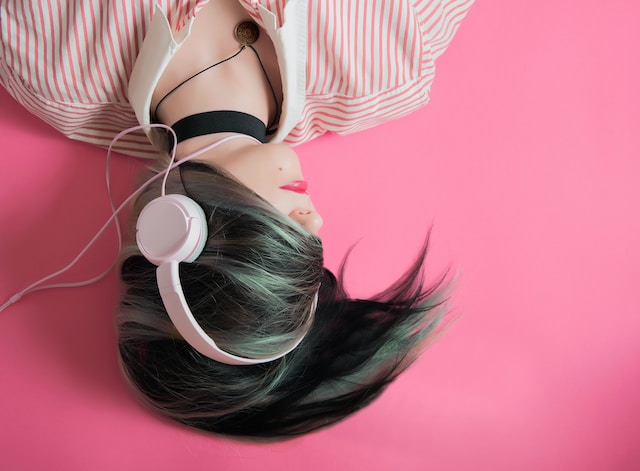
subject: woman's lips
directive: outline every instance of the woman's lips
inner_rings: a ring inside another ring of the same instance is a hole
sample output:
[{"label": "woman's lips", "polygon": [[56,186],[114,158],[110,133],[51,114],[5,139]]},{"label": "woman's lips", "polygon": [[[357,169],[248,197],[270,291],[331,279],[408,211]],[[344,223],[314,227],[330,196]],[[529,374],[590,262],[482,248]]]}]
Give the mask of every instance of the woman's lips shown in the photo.
[{"label": "woman's lips", "polygon": [[306,181],[302,180],[293,181],[285,185],[280,186],[279,189],[287,190],[302,194],[308,194],[308,185]]}]

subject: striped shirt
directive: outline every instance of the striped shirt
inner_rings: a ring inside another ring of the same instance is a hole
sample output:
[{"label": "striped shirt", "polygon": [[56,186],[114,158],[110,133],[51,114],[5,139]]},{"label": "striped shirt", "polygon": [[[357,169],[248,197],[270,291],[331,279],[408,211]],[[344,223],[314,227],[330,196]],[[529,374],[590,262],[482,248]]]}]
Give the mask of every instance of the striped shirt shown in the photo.
[{"label": "striped shirt", "polygon": [[[299,56],[305,67],[302,102],[296,109],[293,124],[280,139],[295,146],[327,132],[344,134],[364,129],[404,115],[427,103],[435,71],[435,60],[445,51],[473,0],[238,0],[258,24],[265,27],[265,10],[275,15],[276,29],[271,38],[278,52],[278,28],[285,26],[285,7],[294,2],[307,2],[307,15],[300,42],[305,48],[286,48]],[[190,21],[197,21],[197,13],[208,0],[0,0],[0,82],[18,102],[68,137],[107,147],[116,133],[139,123],[127,98],[127,86],[134,64],[157,5],[164,11],[173,30],[178,31]],[[152,157],[157,153],[141,131],[120,140],[115,150],[129,155]],[[283,90],[286,105],[287,90]]]}]

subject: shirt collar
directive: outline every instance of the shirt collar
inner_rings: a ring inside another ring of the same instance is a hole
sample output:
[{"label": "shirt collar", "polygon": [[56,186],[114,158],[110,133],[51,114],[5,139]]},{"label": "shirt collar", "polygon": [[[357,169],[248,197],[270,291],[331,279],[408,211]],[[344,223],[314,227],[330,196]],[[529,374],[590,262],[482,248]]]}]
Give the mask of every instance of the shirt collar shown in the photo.
[{"label": "shirt collar", "polygon": [[[287,136],[299,121],[304,101],[306,82],[307,24],[307,2],[303,0],[291,0],[285,7],[282,25],[278,27],[276,15],[261,5],[258,7],[263,26],[274,44],[282,81],[283,95],[282,110],[277,132],[271,139],[272,142],[280,142]],[[128,98],[140,125],[150,125],[150,108],[153,93],[162,74],[173,57],[188,37],[195,17],[190,18],[179,32],[172,31],[166,15],[160,6],[156,6],[155,12],[131,73],[128,86]],[[152,142],[153,129],[147,127],[144,131]]]}]

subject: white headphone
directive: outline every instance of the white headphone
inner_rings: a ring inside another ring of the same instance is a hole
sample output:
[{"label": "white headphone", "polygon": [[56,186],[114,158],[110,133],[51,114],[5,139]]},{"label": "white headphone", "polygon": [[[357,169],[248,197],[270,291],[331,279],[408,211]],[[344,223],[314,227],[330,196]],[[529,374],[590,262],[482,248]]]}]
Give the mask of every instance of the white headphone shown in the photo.
[{"label": "white headphone", "polygon": [[186,196],[178,194],[172,194],[158,197],[146,205],[139,215],[136,226],[136,240],[141,253],[151,262],[158,266],[156,273],[159,290],[166,310],[172,322],[182,337],[196,350],[207,357],[219,362],[232,365],[250,365],[269,362],[282,357],[294,349],[304,338],[305,331],[285,350],[273,356],[264,358],[250,358],[240,357],[221,350],[214,341],[197,322],[189,308],[183,292],[179,276],[179,262],[193,262],[202,253],[207,237],[207,225],[204,211],[195,201]]},{"label": "white headphone", "polygon": [[[163,124],[147,124],[130,128],[118,134],[112,141],[107,154],[107,189],[113,213],[97,234],[67,266],[35,282],[11,297],[0,308],[0,312],[26,294],[42,289],[83,286],[94,282],[105,276],[115,264],[101,274],[91,279],[79,282],[42,285],[47,281],[69,270],[104,232],[110,223],[115,222],[120,241],[120,230],[117,215],[130,201],[155,180],[164,177],[160,196],[146,205],[140,213],[136,226],[136,240],[141,253],[152,263],[158,266],[156,273],[158,286],[166,311],[180,335],[196,350],[208,358],[230,365],[252,365],[270,362],[283,357],[298,346],[306,334],[306,329],[284,350],[271,357],[252,358],[240,357],[224,351],[218,347],[213,339],[200,326],[189,309],[182,288],[179,276],[179,262],[191,263],[201,254],[207,239],[207,222],[203,209],[193,200],[186,196],[178,194],[165,195],[166,182],[170,170],[232,139],[253,137],[241,135],[229,136],[199,150],[175,163],[175,144],[172,153],[172,158],[166,170],[156,175],[143,184],[116,209],[113,204],[109,187],[109,163],[113,144],[123,136],[135,130],[155,127],[164,128],[173,135],[175,143],[175,133],[170,127]],[[317,293],[310,311],[314,314],[317,304]]]}]

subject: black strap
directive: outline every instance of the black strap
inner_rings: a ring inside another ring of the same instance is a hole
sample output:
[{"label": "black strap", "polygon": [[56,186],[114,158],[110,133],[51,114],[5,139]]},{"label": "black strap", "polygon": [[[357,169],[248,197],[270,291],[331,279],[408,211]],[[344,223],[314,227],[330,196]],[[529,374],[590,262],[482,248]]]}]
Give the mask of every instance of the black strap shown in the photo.
[{"label": "black strap", "polygon": [[[171,126],[176,134],[178,143],[194,137],[216,133],[230,132],[244,134],[253,137],[261,142],[265,143],[267,131],[266,125],[259,119],[252,115],[242,112],[227,110],[217,110],[194,114],[181,119]],[[169,134],[170,147],[173,146],[172,138]]]}]

